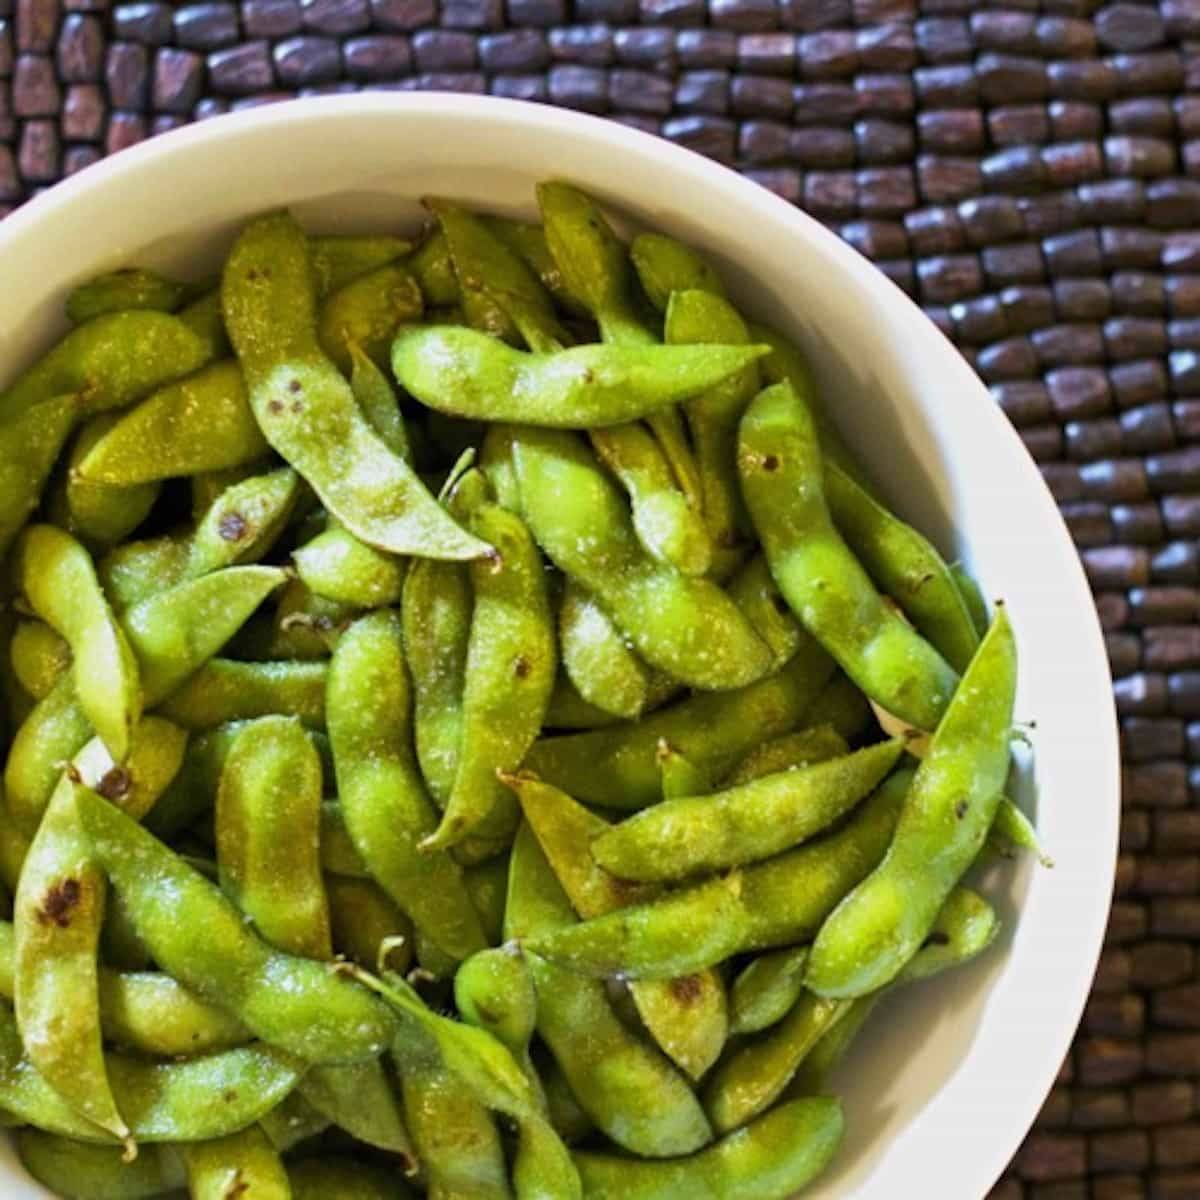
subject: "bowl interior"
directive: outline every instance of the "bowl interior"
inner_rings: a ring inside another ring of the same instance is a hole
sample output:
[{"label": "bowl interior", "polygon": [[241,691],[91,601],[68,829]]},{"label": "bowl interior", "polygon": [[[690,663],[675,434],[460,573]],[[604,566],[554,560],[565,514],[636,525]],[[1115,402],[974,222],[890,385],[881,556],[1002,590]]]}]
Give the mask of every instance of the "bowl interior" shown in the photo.
[{"label": "bowl interior", "polygon": [[[1046,871],[1025,862],[992,868],[982,882],[1006,919],[1002,943],[971,967],[896,995],[865,1030],[839,1075],[848,1117],[848,1137],[834,1169],[808,1194],[872,1199],[928,1193],[932,1166],[939,1196],[982,1197],[1019,1143],[1057,1071],[1086,997],[1106,919],[1114,866],[1118,804],[1115,722],[1103,644],[1081,568],[1052,500],[1018,439],[961,358],[901,293],[832,235],[776,198],[704,159],[611,123],[513,102],[417,95],[348,97],[295,103],[218,120],[168,135],[91,169],[0,224],[0,254],[8,285],[0,295],[0,378],[9,379],[62,328],[61,302],[71,284],[105,269],[130,264],[164,268],[198,279],[213,273],[242,219],[287,204],[315,231],[366,231],[418,227],[421,194],[447,195],[493,212],[532,214],[534,182],[549,176],[569,177],[608,202],[632,225],[656,228],[693,242],[711,256],[747,313],[796,337],[813,360],[825,406],[897,510],[975,571],[989,595],[1008,601],[1022,654],[1017,716],[1036,723],[1036,754],[1017,787],[1057,865]],[[0,1176],[7,1197],[46,1195],[23,1180],[6,1146]]]}]

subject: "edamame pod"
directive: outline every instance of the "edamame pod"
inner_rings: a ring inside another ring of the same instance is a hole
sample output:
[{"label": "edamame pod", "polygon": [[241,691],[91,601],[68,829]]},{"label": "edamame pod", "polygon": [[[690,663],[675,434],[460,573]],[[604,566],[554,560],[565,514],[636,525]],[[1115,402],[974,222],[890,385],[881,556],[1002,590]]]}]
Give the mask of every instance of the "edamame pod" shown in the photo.
[{"label": "edamame pod", "polygon": [[407,255],[412,249],[412,243],[398,237],[387,235],[326,235],[313,237],[309,243],[310,259],[318,297],[323,298],[345,286],[355,279]]},{"label": "edamame pod", "polygon": [[458,844],[466,835],[514,828],[515,806],[497,780],[497,772],[516,770],[541,729],[556,670],[556,648],[541,556],[521,518],[497,505],[484,502],[469,515],[470,528],[495,548],[496,556],[469,567],[474,596],[462,705],[461,745],[453,784],[439,829],[421,844],[424,851]]},{"label": "edamame pod", "polygon": [[[385,1007],[361,989],[331,974],[325,965],[272,950],[247,927],[241,913],[213,885],[152,836],[101,798],[80,790],[75,801],[86,834],[114,889],[120,893],[134,927],[160,967],[194,992],[236,1014],[255,1035],[312,1063],[346,1063],[377,1056],[389,1044],[395,1025]],[[197,944],[187,930],[203,928],[205,938]]]},{"label": "edamame pod", "polygon": [[898,737],[851,754],[803,767],[781,771],[719,792],[668,799],[597,835],[590,845],[592,855],[601,867],[622,879],[668,881],[742,865],[776,855],[828,828],[880,784],[897,762],[905,743]]},{"label": "edamame pod", "polygon": [[761,955],[750,962],[736,977],[730,993],[731,1017],[731,1032],[743,1035],[759,1032],[776,1024],[791,1010],[804,990],[804,970],[808,954],[808,947],[791,947]]},{"label": "edamame pod", "polygon": [[174,1150],[144,1145],[135,1160],[128,1162],[119,1147],[89,1144],[32,1128],[25,1128],[15,1134],[17,1155],[29,1174],[55,1194],[73,1200],[146,1200],[163,1195],[169,1188],[183,1184],[183,1172]]},{"label": "edamame pod", "polygon": [[826,837],[750,867],[665,894],[660,898],[526,940],[526,949],[570,969],[598,978],[621,976],[634,979],[670,978],[713,966],[738,953],[794,944],[812,936],[839,901],[877,866],[888,848],[913,772],[903,768],[891,775],[847,825]]},{"label": "edamame pod", "polygon": [[949,568],[978,634],[981,638],[985,634],[989,623],[987,605],[980,585],[961,563],[954,563]]},{"label": "edamame pod", "polygon": [[716,776],[732,768],[749,749],[794,727],[834,671],[832,660],[807,636],[790,662],[780,671],[737,691],[695,696],[633,724],[539,740],[526,757],[525,767],[584,803],[631,810],[656,803],[661,797],[661,783],[655,751],[662,738],[698,765],[711,769]]},{"label": "edamame pod", "polygon": [[822,494],[820,449],[809,406],[788,382],[765,389],[751,404],[740,424],[738,461],[744,497],[762,541],[771,572],[785,598],[806,628],[820,641],[867,696],[920,729],[932,729],[944,713],[958,677],[937,651],[883,604],[872,583],[834,527]]},{"label": "edamame pod", "polygon": [[521,431],[514,441],[523,511],[534,534],[551,561],[596,598],[647,661],[682,682],[703,689],[732,689],[748,684],[770,670],[770,653],[729,598],[710,581],[685,576],[648,558],[636,541],[628,514],[616,490],[579,439],[561,432],[530,429]]},{"label": "edamame pod", "polygon": [[260,460],[269,449],[251,411],[240,367],[235,360],[223,360],[211,364],[184,379],[159,388],[111,422],[88,447],[74,468],[82,480],[124,486],[242,466]]},{"label": "edamame pod", "polygon": [[[685,1080],[662,1055],[630,1033],[615,1016],[602,984],[556,967],[535,955],[527,956],[538,996],[538,1032],[553,1054],[571,1090],[594,1123],[616,1144],[634,1153],[656,1157],[689,1153],[704,1145],[711,1136],[707,1121]],[[523,824],[514,843],[505,920],[505,937],[528,940],[573,927],[574,913],[531,829]]]},{"label": "edamame pod", "polygon": [[243,730],[230,748],[221,773],[216,802],[216,844],[221,888],[249,917],[263,939],[288,953],[316,959],[329,959],[332,954],[329,910],[319,862],[319,825],[322,784],[320,758],[297,719],[278,716],[262,718]]},{"label": "edamame pod", "polygon": [[288,1177],[281,1158],[261,1128],[253,1126],[212,1141],[199,1142],[181,1147],[180,1152],[186,1171],[190,1200],[228,1200],[232,1196],[244,1196],[259,1200],[292,1200]]},{"label": "edamame pod", "polygon": [[324,877],[330,912],[334,951],[371,970],[382,966],[401,974],[407,970],[413,954],[413,926],[409,919],[376,883],[367,878],[357,878],[329,874]]},{"label": "edamame pod", "polygon": [[452,416],[567,429],[597,428],[634,420],[707,390],[762,356],[763,347],[699,346],[684,347],[584,345],[541,355],[515,350],[482,333],[458,326],[403,327],[392,345],[392,368],[400,384],[423,405]]},{"label": "edamame pod", "polygon": [[0,418],[0,551],[5,551],[40,501],[43,487],[82,407],[81,397],[73,392],[40,400]]},{"label": "edamame pod", "polygon": [[[203,1141],[228,1134],[257,1121],[293,1089],[301,1076],[301,1065],[293,1057],[270,1047],[258,1044],[177,1062],[160,1062],[110,1053],[104,1059],[118,1106],[126,1116],[135,1142]],[[80,1116],[48,1085],[24,1055],[15,1020],[7,1006],[0,1006],[0,1102],[8,1113],[49,1133],[87,1141],[108,1141],[106,1134]]]},{"label": "edamame pod", "polygon": [[459,287],[445,233],[438,225],[431,229],[422,244],[409,259],[408,265],[417,280],[427,305],[447,307],[457,305],[461,298]]},{"label": "edamame pod", "polygon": [[386,363],[388,350],[393,335],[402,323],[421,320],[423,312],[423,299],[416,281],[404,266],[393,263],[359,277],[328,296],[321,305],[317,321],[317,337],[321,348],[341,371],[348,374],[352,367],[351,346],[358,347],[376,363]]},{"label": "edamame pod", "polygon": [[381,1059],[369,1059],[353,1065],[311,1067],[299,1085],[299,1093],[312,1108],[360,1142],[399,1156],[407,1171],[416,1170],[413,1146],[401,1114],[400,1105]]},{"label": "edamame pod", "polygon": [[979,644],[979,635],[949,567],[932,544],[922,534],[887,510],[869,491],[835,461],[827,458],[824,464],[824,484],[830,512],[836,526],[872,578],[896,602],[915,627],[939,651],[956,671],[964,671]]},{"label": "edamame pod", "polygon": [[397,604],[401,597],[406,566],[404,560],[366,545],[341,527],[327,530],[293,552],[293,562],[300,579],[311,592],[320,597],[357,608],[377,608]]},{"label": "edamame pod", "polygon": [[[528,777],[511,776],[504,779],[520,798],[523,812],[574,909],[586,920],[657,896],[658,888],[629,884],[598,866],[588,851],[596,838],[609,830],[608,824],[556,789]],[[629,988],[639,1015],[662,1050],[692,1078],[699,1079],[718,1058],[729,1030],[725,986],[716,971],[707,970],[664,981],[635,981]]]},{"label": "edamame pod", "polygon": [[305,236],[289,215],[279,214],[253,221],[240,236],[226,264],[222,292],[227,326],[247,380],[251,407],[268,442],[311,484],[328,510],[361,539],[384,550],[453,559],[478,557],[488,548],[459,528],[435,501],[409,467],[379,439],[359,409],[351,388],[318,347],[314,294]]},{"label": "edamame pod", "polygon": [[23,413],[42,400],[79,393],[82,413],[91,413],[128,406],[169,381],[186,375],[208,362],[210,347],[178,317],[148,310],[102,315],[72,330],[43,357],[0,394],[0,421]]},{"label": "edamame pod", "polygon": [[537,276],[559,306],[573,316],[587,316],[588,310],[582,299],[571,290],[548,246],[544,229],[540,224],[495,216],[483,218],[489,228],[516,253]]},{"label": "edamame pod", "polygon": [[277,714],[298,718],[309,729],[324,728],[325,693],[328,665],[318,661],[284,661],[246,662],[216,657],[204,665],[159,705],[158,711],[185,728],[198,731],[211,729],[227,722],[253,719]]},{"label": "edamame pod", "polygon": [[15,572],[18,586],[32,611],[58,632],[71,647],[73,660],[72,678],[79,705],[116,760],[125,757],[131,732],[141,713],[142,689],[148,689],[147,679],[139,679],[139,665],[125,632],[118,624],[102,592],[89,554],[80,543],[52,525],[35,525],[25,531],[15,550]]},{"label": "edamame pod", "polygon": [[285,578],[283,570],[259,566],[228,567],[151,595],[126,611],[121,622],[139,663],[144,701],[152,707],[182,684],[223,646],[258,606]]},{"label": "edamame pod", "polygon": [[410,722],[411,700],[397,614],[383,609],[356,622],[342,636],[331,660],[327,690],[327,721],[342,812],[352,841],[376,880],[442,952],[459,961],[487,945],[477,915],[465,890],[460,867],[444,852],[420,853],[418,843],[435,831],[434,811],[422,785],[412,753]]},{"label": "edamame pod", "polygon": [[706,261],[687,245],[661,233],[644,232],[635,236],[630,245],[630,255],[644,293],[654,307],[660,312],[666,312],[672,293],[686,291],[702,291],[720,297],[724,294],[719,278]]},{"label": "edamame pod", "polygon": [[[712,575],[719,580],[730,577],[752,543],[754,533],[741,496],[736,464],[737,424],[760,385],[759,365],[751,364],[721,384],[685,403],[684,409],[693,442],[700,492],[700,507],[713,548]],[[748,344],[751,338],[744,321],[726,300],[705,290],[675,291],[667,309],[663,337],[667,344],[721,343],[726,344]]]},{"label": "edamame pod", "polygon": [[77,325],[107,313],[144,309],[171,313],[181,304],[188,290],[186,285],[146,269],[124,268],[96,276],[74,287],[64,303],[68,320]]},{"label": "edamame pod", "polygon": [[819,995],[838,998],[859,996],[882,986],[894,978],[923,943],[949,893],[978,854],[994,818],[1008,770],[1016,674],[1016,644],[1005,610],[999,606],[991,627],[966,672],[918,770],[894,839],[883,862],[841,902],[816,936],[806,973],[806,984]]},{"label": "edamame pod", "polygon": [[33,620],[22,620],[17,623],[10,645],[10,662],[16,679],[35,701],[43,700],[71,665],[71,651],[65,640],[44,622]]},{"label": "edamame pod", "polygon": [[80,463],[113,426],[119,417],[115,412],[103,412],[92,418],[79,431],[66,462],[47,500],[46,511],[50,520],[91,545],[105,547],[121,542],[146,520],[160,495],[161,484],[155,481],[127,486],[97,482],[80,475]]},{"label": "edamame pod", "polygon": [[740,786],[773,774],[826,761],[849,753],[849,748],[844,738],[829,725],[819,725],[766,742],[748,754],[738,765],[735,771],[723,782],[727,788]]},{"label": "edamame pod", "polygon": [[576,583],[568,578],[564,587],[558,615],[560,644],[564,670],[580,696],[589,704],[599,707],[603,713],[626,719],[635,719],[645,708],[649,697],[650,670],[629,645],[597,602]]},{"label": "edamame pod", "polygon": [[393,386],[381,368],[352,341],[349,346],[351,364],[350,383],[355,398],[372,428],[391,451],[410,465],[414,462],[413,449],[406,424]]}]

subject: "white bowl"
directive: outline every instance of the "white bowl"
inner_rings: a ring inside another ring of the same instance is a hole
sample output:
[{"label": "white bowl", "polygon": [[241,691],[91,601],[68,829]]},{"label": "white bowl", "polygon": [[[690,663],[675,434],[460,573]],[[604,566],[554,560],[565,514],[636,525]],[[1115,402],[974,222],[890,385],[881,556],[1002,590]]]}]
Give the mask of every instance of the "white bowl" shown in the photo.
[{"label": "white bowl", "polygon": [[[849,1132],[836,1166],[808,1195],[887,1200],[916,1194],[959,1200],[983,1197],[1018,1147],[1059,1069],[1085,1001],[1105,928],[1115,864],[1119,805],[1117,734],[1106,659],[1093,604],[1072,543],[1040,474],[996,405],[953,347],[898,289],[818,223],[733,172],[661,140],[598,119],[516,102],[443,95],[363,95],[291,103],[216,119],[153,140],[88,169],[43,195],[0,224],[0,364],[10,378],[63,329],[62,298],[75,282],[121,264],[152,266],[202,277],[215,269],[236,228],[252,213],[288,205],[315,229],[357,231],[416,227],[420,194],[445,194],[497,212],[530,213],[535,181],[554,175],[575,181],[637,222],[693,242],[717,263],[735,296],[751,314],[797,337],[815,364],[826,407],[899,510],[976,571],[988,594],[1008,600],[1021,653],[1018,715],[1036,723],[1034,779],[1023,796],[1057,865],[1050,871],[1026,862],[993,870],[988,881],[1006,920],[1003,940],[973,966],[898,996],[881,1010],[841,1070]],[[14,1199],[47,1195],[26,1180],[9,1152],[0,1164],[0,1193]]]}]

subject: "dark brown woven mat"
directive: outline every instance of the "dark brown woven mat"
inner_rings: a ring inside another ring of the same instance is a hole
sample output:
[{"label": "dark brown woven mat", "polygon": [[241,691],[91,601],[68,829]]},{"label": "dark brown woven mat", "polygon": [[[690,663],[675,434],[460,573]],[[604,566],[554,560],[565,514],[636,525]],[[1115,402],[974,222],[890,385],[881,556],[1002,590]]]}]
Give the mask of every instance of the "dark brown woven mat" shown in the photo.
[{"label": "dark brown woven mat", "polygon": [[1123,847],[1109,940],[1082,1029],[1038,1124],[994,1195],[1005,1200],[1200,1200],[1200,659],[1200,0],[1099,4],[1086,0],[1015,0],[987,9],[966,0],[658,0],[252,0],[182,4],[88,0],[0,0],[0,212],[98,157],[194,119],[291,95],[375,86],[493,92],[612,115],[732,164],[830,224],[920,301],[976,367],[1044,470],[1085,558],[1107,637],[1123,725],[1125,768]]}]

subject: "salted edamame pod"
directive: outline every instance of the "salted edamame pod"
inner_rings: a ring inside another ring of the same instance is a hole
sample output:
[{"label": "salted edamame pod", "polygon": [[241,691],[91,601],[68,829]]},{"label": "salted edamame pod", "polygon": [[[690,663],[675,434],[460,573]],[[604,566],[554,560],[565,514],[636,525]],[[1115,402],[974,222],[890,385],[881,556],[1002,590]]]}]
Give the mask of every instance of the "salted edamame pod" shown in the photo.
[{"label": "salted edamame pod", "polygon": [[399,383],[425,406],[452,416],[569,429],[596,428],[634,420],[706,390],[763,355],[763,347],[690,346],[686,347],[583,345],[543,355],[516,350],[480,332],[456,326],[403,327],[393,344],[391,364]]},{"label": "salted edamame pod", "polygon": [[567,579],[558,611],[559,641],[564,670],[580,696],[603,712],[618,718],[635,719],[647,705],[650,688],[650,669],[630,647],[596,600],[572,580]]},{"label": "salted edamame pod", "polygon": [[438,558],[467,559],[482,555],[488,548],[455,524],[424,487],[408,465],[381,441],[359,408],[350,386],[318,346],[314,291],[305,236],[291,216],[278,214],[257,219],[242,232],[227,262],[221,288],[226,322],[247,381],[252,410],[268,442],[313,486],[328,510],[365,542],[396,553],[416,553]]},{"label": "salted edamame pod", "polygon": [[78,394],[70,393],[40,400],[0,418],[0,550],[5,550],[39,503],[44,485],[82,407],[82,400]]},{"label": "salted edamame pod", "polygon": [[166,1147],[142,1146],[135,1161],[127,1162],[120,1147],[91,1144],[28,1127],[15,1132],[16,1150],[22,1164],[32,1177],[56,1194],[74,1200],[149,1200],[184,1182],[183,1169],[172,1149]]},{"label": "salted edamame pod", "polygon": [[412,242],[390,235],[325,235],[313,237],[309,242],[310,258],[318,298],[323,298],[365,274],[385,266],[408,254],[412,249]]},{"label": "salted edamame pod", "polygon": [[117,761],[125,756],[132,729],[141,713],[143,680],[139,681],[139,664],[100,587],[90,555],[76,539],[51,525],[30,526],[15,548],[17,585],[33,612],[63,636],[72,649],[74,689],[82,709]]},{"label": "salted edamame pod", "polygon": [[905,745],[898,737],[853,753],[800,768],[785,770],[711,794],[691,795],[668,799],[637,814],[593,838],[591,853],[600,866],[622,879],[665,881],[721,870],[769,858],[825,830],[878,786],[896,763]]},{"label": "salted edamame pod", "polygon": [[183,684],[159,704],[158,711],[186,729],[198,731],[208,730],[232,721],[241,721],[274,715],[297,717],[308,729],[322,729],[325,723],[325,693],[328,665],[319,661],[280,661],[248,662],[225,658],[214,658],[202,666]]},{"label": "salted edamame pod", "polygon": [[186,285],[144,268],[123,268],[93,277],[74,287],[64,303],[68,319],[77,325],[107,313],[146,309],[163,312],[172,312],[182,303],[188,292]]},{"label": "salted edamame pod", "polygon": [[400,324],[420,320],[423,313],[423,299],[416,281],[403,265],[392,263],[355,279],[327,297],[320,307],[317,323],[317,336],[321,347],[342,372],[348,373],[352,367],[351,347],[357,347],[375,362],[386,363],[391,338]]},{"label": "salted edamame pod", "polygon": [[22,620],[17,623],[9,647],[10,664],[15,678],[35,701],[43,699],[71,666],[71,651],[65,640],[45,623],[37,620]]},{"label": "salted edamame pod", "polygon": [[342,813],[352,841],[378,883],[412,919],[418,929],[456,962],[487,945],[478,918],[465,890],[461,870],[445,851],[421,852],[417,844],[433,833],[437,822],[412,755],[410,718],[411,698],[397,614],[384,609],[356,621],[342,636],[331,660],[327,685],[326,716]]},{"label": "salted edamame pod", "polygon": [[775,773],[826,761],[849,753],[849,747],[843,737],[831,725],[823,724],[794,732],[766,742],[749,753],[723,782],[725,787],[736,787]]},{"label": "salted edamame pod", "polygon": [[820,485],[822,466],[816,431],[808,404],[788,382],[767,388],[756,397],[740,422],[738,464],[744,497],[762,541],[772,576],[800,621],[869,697],[918,728],[933,729],[945,711],[958,677],[937,651],[884,604],[867,575],[834,527]]},{"label": "salted edamame pod", "polygon": [[754,959],[742,969],[735,979],[730,993],[731,1032],[742,1035],[759,1032],[781,1021],[792,1008],[804,990],[804,968],[807,961],[808,947],[801,946],[784,948],[764,954]]},{"label": "salted edamame pod", "polygon": [[320,758],[298,720],[278,716],[263,718],[246,727],[234,741],[225,759],[216,800],[217,859],[222,889],[247,914],[264,940],[289,953],[317,959],[329,959],[332,953],[329,910],[319,862],[319,826],[322,785]]},{"label": "salted edamame pod", "polygon": [[[101,798],[80,790],[75,801],[86,834],[114,889],[120,894],[133,925],[160,967],[193,991],[238,1016],[255,1036],[311,1063],[347,1063],[378,1056],[390,1042],[395,1025],[387,1010],[373,997],[347,980],[336,978],[324,964],[270,949],[245,923],[243,916],[215,886],[142,828]],[[187,931],[202,928],[206,936],[198,943]]]},{"label": "salted edamame pod", "polygon": [[241,466],[262,458],[269,448],[251,412],[241,369],[236,361],[222,360],[211,364],[184,379],[163,386],[120,415],[89,445],[74,468],[83,480],[123,486]]},{"label": "salted edamame pod", "polygon": [[654,307],[661,312],[666,312],[673,293],[685,291],[702,291],[719,297],[724,295],[720,279],[707,262],[689,246],[667,235],[655,232],[643,232],[634,237],[630,246],[630,255],[644,293]]},{"label": "salted edamame pod", "polygon": [[649,558],[638,544],[629,515],[615,487],[577,437],[559,431],[526,429],[515,435],[514,446],[523,510],[533,533],[551,561],[596,598],[647,661],[682,682],[703,689],[737,689],[768,673],[771,655],[733,603],[713,582],[686,576]]},{"label": "salted edamame pod", "polygon": [[891,981],[920,948],[949,893],[978,854],[994,818],[1008,770],[1016,674],[1015,642],[1006,611],[999,606],[990,628],[956,692],[919,769],[886,858],[836,909],[817,934],[806,972],[807,986],[823,997],[855,997],[874,990]]}]

